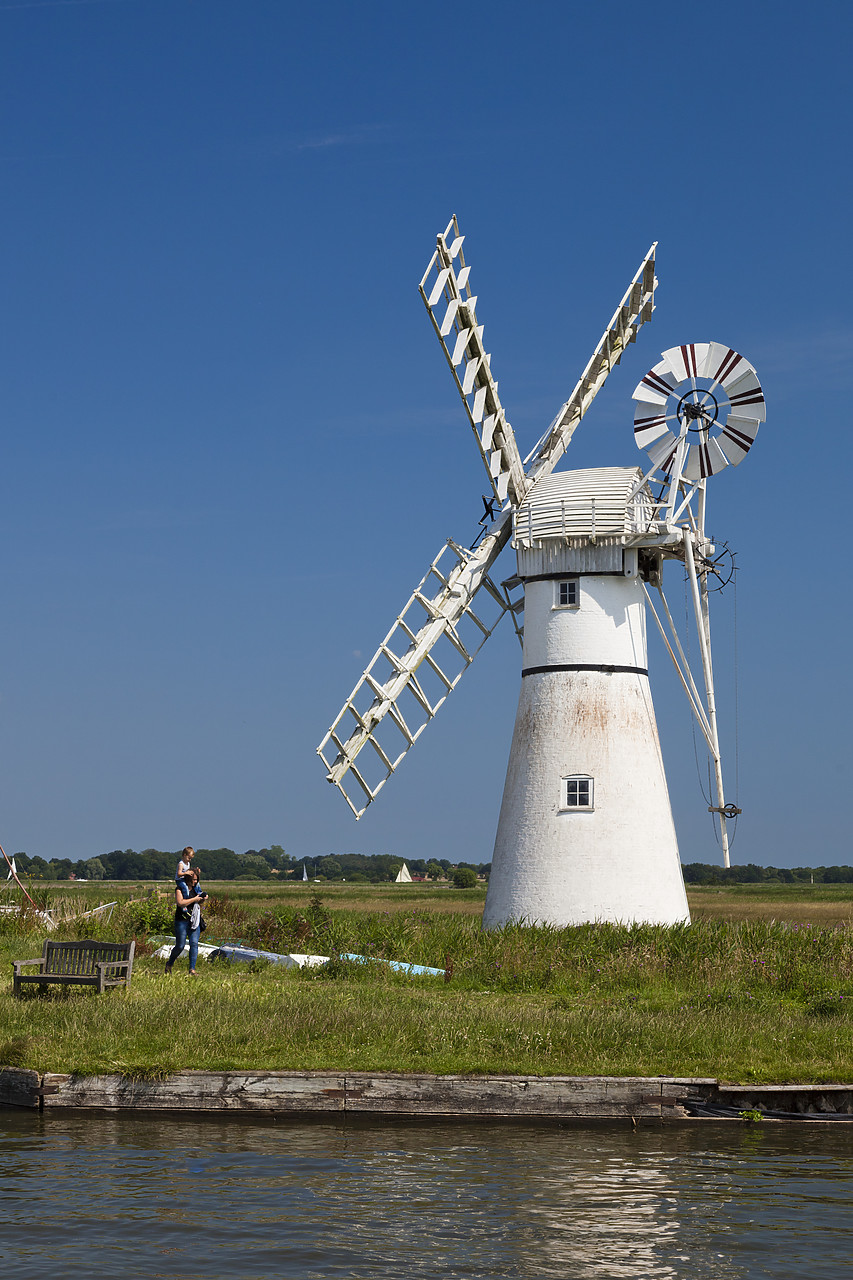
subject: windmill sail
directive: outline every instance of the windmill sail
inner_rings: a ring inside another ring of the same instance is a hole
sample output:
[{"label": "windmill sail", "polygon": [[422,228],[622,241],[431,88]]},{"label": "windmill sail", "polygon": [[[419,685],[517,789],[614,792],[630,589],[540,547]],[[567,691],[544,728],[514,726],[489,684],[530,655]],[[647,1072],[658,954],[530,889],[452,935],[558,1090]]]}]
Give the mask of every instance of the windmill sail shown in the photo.
[{"label": "windmill sail", "polygon": [[[500,518],[473,553],[448,540],[409,599],[318,748],[329,778],[340,790],[357,817],[361,816],[461,678],[510,605],[508,594],[491,581],[487,573],[511,535],[512,522],[509,510]],[[476,613],[471,607],[471,600],[481,587],[484,591]],[[355,763],[365,745],[370,747],[366,759]]]},{"label": "windmill sail", "polygon": [[[483,344],[484,327],[478,324],[475,309],[477,300],[470,289],[470,266],[465,265],[462,242],[455,214],[442,236],[437,236],[437,248],[421,282],[419,289],[446,357],[480,450],[494,495],[502,506],[508,498],[515,507],[522,501],[531,483],[526,476],[513,431],[498,397],[498,385],[491,374],[490,359]],[[458,258],[458,274],[454,264]]]}]

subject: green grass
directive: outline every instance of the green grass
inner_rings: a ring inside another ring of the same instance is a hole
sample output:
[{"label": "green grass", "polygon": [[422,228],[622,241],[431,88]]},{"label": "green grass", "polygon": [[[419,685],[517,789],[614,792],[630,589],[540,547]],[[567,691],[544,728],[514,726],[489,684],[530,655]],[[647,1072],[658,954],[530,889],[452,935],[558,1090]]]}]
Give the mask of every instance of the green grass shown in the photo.
[{"label": "green grass", "polygon": [[819,884],[789,885],[750,884],[718,887],[688,886],[688,897],[692,918],[697,919],[722,919],[732,921],[746,921],[755,920],[853,926],[853,886],[848,884],[830,885]]},{"label": "green grass", "polygon": [[718,886],[688,886],[691,891],[715,894],[720,893],[733,899],[740,899],[750,902],[841,902],[853,903],[853,884],[843,883],[817,884],[801,883],[749,883]]},{"label": "green grass", "polygon": [[[294,904],[308,901],[318,890],[332,910],[339,906],[352,910],[401,910],[417,905],[427,910],[444,911],[469,911],[477,915],[481,914],[486,892],[485,882],[470,890],[456,890],[446,883],[402,885],[391,883],[372,884],[339,882],[304,883],[300,880],[236,881],[217,881],[204,878],[204,887],[213,894],[222,894],[252,910],[284,902]],[[52,900],[70,904],[79,903],[81,909],[116,900],[120,902],[160,892],[172,900],[174,881],[99,881],[86,883],[70,882],[38,883],[38,892],[44,893]]]},{"label": "green grass", "polygon": [[666,989],[622,1001],[597,997],[553,998],[541,992],[525,996],[438,990],[430,982],[418,988],[390,982],[313,981],[268,970],[263,973],[206,973],[191,985],[187,977],[168,980],[145,971],[136,976],[131,991],[100,997],[80,991],[8,1003],[0,1023],[0,1059],[6,1043],[16,1064],[84,1074],[113,1073],[149,1078],[181,1069],[317,1069],[492,1073],[714,1076],[740,1081],[849,1080],[853,1030],[848,1019],[812,1015],[791,1003],[707,1007],[676,1002]]},{"label": "green grass", "polygon": [[[0,1063],[44,1070],[153,1076],[181,1069],[320,1069],[494,1073],[713,1076],[735,1081],[853,1081],[853,928],[825,923],[707,919],[679,928],[597,926],[563,929],[513,927],[484,934],[478,925],[483,890],[403,889],[399,898],[395,886],[322,886],[323,901],[311,900],[317,886],[240,885],[236,893],[213,895],[207,939],[242,941],[277,951],[348,952],[450,968],[451,979],[409,979],[381,965],[361,966],[335,960],[327,969],[304,971],[202,964],[198,979],[188,980],[183,957],[168,980],[161,963],[146,955],[145,938],[168,923],[172,909],[167,899],[122,904],[109,925],[68,923],[57,936],[138,937],[140,950],[131,990],[106,993],[62,989],[11,999],[11,959],[39,955],[44,934],[28,919],[0,921]],[[108,899],[114,886],[102,886],[94,896]]]}]

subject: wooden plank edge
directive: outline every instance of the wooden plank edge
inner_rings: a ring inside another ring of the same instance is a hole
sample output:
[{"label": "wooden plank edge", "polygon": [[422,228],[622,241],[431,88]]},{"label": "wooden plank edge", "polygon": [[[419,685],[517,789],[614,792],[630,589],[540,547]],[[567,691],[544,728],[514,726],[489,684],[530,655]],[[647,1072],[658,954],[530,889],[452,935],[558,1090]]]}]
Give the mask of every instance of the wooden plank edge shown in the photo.
[{"label": "wooden plank edge", "polygon": [[[602,1119],[659,1118],[680,1112],[685,1086],[670,1079],[602,1077],[518,1077],[440,1076],[397,1073],[253,1072],[191,1072],[180,1072],[161,1080],[136,1080],[114,1075],[81,1078],[66,1074],[46,1073],[40,1090],[44,1108],[94,1108],[111,1110],[205,1112],[245,1112],[283,1114],[344,1113],[351,1115],[516,1119]],[[705,1081],[705,1089],[713,1089],[715,1082]]]},{"label": "wooden plank edge", "polygon": [[40,1104],[39,1091],[42,1080],[36,1071],[17,1067],[0,1067],[0,1105],[7,1106],[38,1108]]},{"label": "wooden plank edge", "polygon": [[852,1104],[839,1095],[853,1096],[853,1084],[724,1085],[711,1078],[658,1077],[482,1076],[440,1076],[411,1073],[292,1071],[224,1072],[182,1071],[160,1080],[140,1080],[117,1075],[83,1077],[10,1067],[0,1068],[0,1105],[141,1112],[222,1113],[411,1118],[579,1121],[590,1120],[685,1120],[690,1118],[684,1103],[701,1103],[776,1108],[784,1095],[799,1095],[797,1110],[811,1119],[836,1110],[829,1102],[836,1095],[845,1113]]}]

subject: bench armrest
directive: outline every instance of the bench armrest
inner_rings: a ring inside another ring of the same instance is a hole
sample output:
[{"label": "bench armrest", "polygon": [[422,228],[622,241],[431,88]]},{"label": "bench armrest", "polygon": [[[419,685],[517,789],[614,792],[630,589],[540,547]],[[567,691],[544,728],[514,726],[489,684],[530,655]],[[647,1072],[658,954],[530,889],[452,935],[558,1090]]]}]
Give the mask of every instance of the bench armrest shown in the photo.
[{"label": "bench armrest", "polygon": [[12,961],[14,972],[16,975],[20,973],[22,967],[28,965],[38,965],[43,967],[45,963],[44,957],[37,957],[39,958],[23,960]]},{"label": "bench armrest", "polygon": [[116,960],[118,961],[102,962],[96,962],[96,968],[100,971],[105,971],[113,969],[126,969],[130,966],[131,962],[130,960]]}]

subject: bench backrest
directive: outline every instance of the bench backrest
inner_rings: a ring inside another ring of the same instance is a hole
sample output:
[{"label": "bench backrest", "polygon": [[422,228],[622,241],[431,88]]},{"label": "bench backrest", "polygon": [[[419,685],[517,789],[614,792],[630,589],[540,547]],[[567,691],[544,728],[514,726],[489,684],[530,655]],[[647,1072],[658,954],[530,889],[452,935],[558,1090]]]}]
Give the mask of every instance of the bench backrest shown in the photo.
[{"label": "bench backrest", "polygon": [[43,954],[45,960],[44,973],[63,975],[93,976],[97,974],[96,966],[98,962],[104,962],[126,960],[130,958],[132,943],[121,944],[88,940],[72,942],[57,942],[49,940],[45,941]]}]

